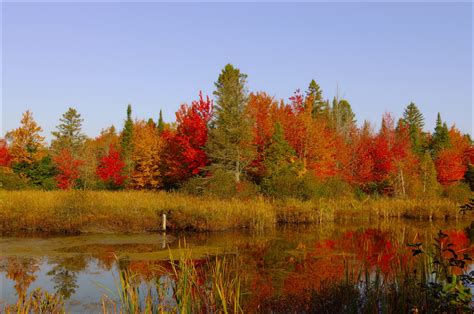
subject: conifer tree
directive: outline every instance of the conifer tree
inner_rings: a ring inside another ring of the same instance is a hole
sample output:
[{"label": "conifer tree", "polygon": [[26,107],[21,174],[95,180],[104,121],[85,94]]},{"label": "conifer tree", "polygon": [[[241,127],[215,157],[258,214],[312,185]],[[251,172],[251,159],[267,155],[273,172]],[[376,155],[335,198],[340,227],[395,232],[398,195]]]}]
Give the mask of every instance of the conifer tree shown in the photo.
[{"label": "conifer tree", "polygon": [[51,146],[58,155],[62,150],[67,149],[71,154],[76,155],[83,144],[86,138],[86,137],[82,132],[82,124],[83,120],[77,110],[73,108],[69,108],[62,116],[60,119],[60,124],[56,127],[57,131],[52,132],[52,134],[55,138],[52,142]]},{"label": "conifer tree", "polygon": [[236,183],[240,182],[241,175],[244,173],[245,169],[252,161],[255,155],[255,151],[252,145],[252,137],[251,122],[247,114],[246,109],[248,96],[245,84],[247,76],[231,65],[227,64],[222,71],[215,84],[216,88],[214,94],[216,98],[216,104],[215,108],[216,118],[210,133],[210,139],[208,143],[208,150],[210,158],[213,162],[212,167],[221,168],[232,172]]},{"label": "conifer tree", "polygon": [[422,114],[416,105],[412,102],[405,108],[402,119],[403,123],[407,125],[412,143],[412,148],[413,152],[419,155],[423,154],[424,148],[423,128],[424,126],[424,118]]},{"label": "conifer tree", "polygon": [[165,126],[162,114],[162,110],[160,109],[159,113],[159,117],[157,127],[159,134],[161,134],[164,130]]},{"label": "conifer tree", "polygon": [[265,157],[264,162],[266,170],[267,177],[272,176],[278,175],[286,171],[291,169],[291,165],[295,162],[296,157],[296,153],[290,145],[285,139],[283,129],[280,123],[276,122],[274,129],[274,132],[271,138],[270,144],[268,148],[265,153]]},{"label": "conifer tree", "polygon": [[320,87],[316,82],[314,78],[310,83],[306,92],[306,96],[307,98],[311,98],[312,106],[312,117],[315,118],[322,115],[327,114],[328,114],[329,110],[329,103],[323,100],[322,91]]},{"label": "conifer tree", "polygon": [[437,155],[442,149],[450,147],[449,131],[446,123],[443,123],[439,112],[438,114],[435,129],[435,131],[432,138],[431,147],[432,153],[435,158]]},{"label": "conifer tree", "polygon": [[127,117],[125,121],[123,129],[120,136],[120,143],[121,147],[122,159],[126,165],[126,171],[129,178],[133,167],[132,164],[132,156],[131,156],[133,149],[133,128],[134,126],[132,118],[132,109],[130,103],[127,107]]}]

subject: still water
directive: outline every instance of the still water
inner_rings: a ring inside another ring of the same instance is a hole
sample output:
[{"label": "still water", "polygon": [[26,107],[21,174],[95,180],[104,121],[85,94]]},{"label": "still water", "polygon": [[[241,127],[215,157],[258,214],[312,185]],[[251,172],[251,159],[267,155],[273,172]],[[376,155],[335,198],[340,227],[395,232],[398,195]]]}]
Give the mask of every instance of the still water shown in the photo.
[{"label": "still water", "polygon": [[457,249],[472,250],[474,235],[469,229],[470,221],[435,222],[407,220],[382,220],[378,221],[350,221],[327,223],[322,225],[280,226],[274,230],[262,232],[241,231],[205,233],[129,234],[97,234],[62,237],[0,237],[0,303],[15,303],[19,294],[40,287],[51,292],[60,292],[65,299],[68,311],[80,313],[100,312],[101,296],[106,295],[113,297],[118,276],[120,261],[126,260],[131,269],[140,274],[145,281],[161,266],[166,267],[166,261],[184,242],[191,248],[195,261],[204,261],[206,255],[234,254],[242,259],[246,276],[247,306],[258,306],[267,299],[300,294],[325,282],[343,279],[346,261],[363,261],[388,272],[391,261],[400,250],[400,244],[397,249],[395,243],[430,242],[440,229],[447,233]]}]

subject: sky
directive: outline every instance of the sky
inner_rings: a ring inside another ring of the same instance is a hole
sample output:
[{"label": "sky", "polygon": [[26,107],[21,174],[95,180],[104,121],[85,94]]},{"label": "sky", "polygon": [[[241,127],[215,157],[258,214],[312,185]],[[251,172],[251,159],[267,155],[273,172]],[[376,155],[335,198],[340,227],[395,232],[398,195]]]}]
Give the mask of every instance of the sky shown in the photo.
[{"label": "sky", "polygon": [[132,104],[134,118],[157,119],[161,108],[166,122],[174,121],[178,106],[196,99],[200,90],[212,96],[215,81],[225,64],[231,63],[247,74],[249,91],[265,91],[276,98],[288,100],[296,89],[305,90],[312,78],[322,87],[324,97],[331,99],[337,93],[350,102],[359,124],[367,119],[379,125],[382,114],[389,111],[399,118],[409,102],[415,102],[424,114],[426,130],[433,130],[437,111],[449,125],[454,124],[464,132],[473,133],[472,90],[472,3],[242,3],[11,3],[2,3],[2,117],[1,134],[18,126],[23,111],[30,109],[49,140],[62,114],[70,107],[76,108],[84,117],[83,130],[88,136],[97,136],[102,129],[111,125],[122,128],[127,104]]}]

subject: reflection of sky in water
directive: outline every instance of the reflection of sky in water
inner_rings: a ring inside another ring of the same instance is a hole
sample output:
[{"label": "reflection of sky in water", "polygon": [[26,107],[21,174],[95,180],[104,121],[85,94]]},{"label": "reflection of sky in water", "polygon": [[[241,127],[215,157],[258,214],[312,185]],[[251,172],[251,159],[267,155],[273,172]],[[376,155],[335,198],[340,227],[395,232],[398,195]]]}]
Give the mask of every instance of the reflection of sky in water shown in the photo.
[{"label": "reflection of sky in water", "polygon": [[[114,276],[117,276],[117,270],[115,266],[109,271],[102,269],[98,266],[97,260],[91,259],[85,269],[76,273],[77,277],[76,285],[78,286],[67,301],[67,307],[70,311],[83,313],[94,309],[101,306],[99,296],[105,293],[109,296],[101,286],[102,285],[107,287],[115,293],[115,289]],[[29,287],[28,292],[32,291],[37,288],[41,288],[47,291],[52,292],[56,291],[52,276],[47,274],[52,270],[54,265],[48,263],[48,258],[43,258],[39,264],[39,271],[36,272],[37,278]],[[11,304],[16,302],[17,296],[14,287],[14,281],[7,278],[5,272],[0,272],[1,292],[1,298]]]},{"label": "reflection of sky in water", "polygon": [[[248,232],[229,232],[202,234],[186,234],[186,243],[201,256],[205,252],[238,252],[244,259],[246,276],[249,272],[256,289],[252,293],[264,295],[266,290],[276,294],[284,290],[296,292],[329,276],[333,278],[344,271],[341,256],[359,258],[362,254],[361,250],[363,241],[370,241],[370,250],[388,257],[394,252],[387,243],[387,235],[396,234],[397,238],[412,239],[414,234],[419,233],[421,238],[430,239],[440,229],[449,230],[458,243],[469,245],[473,239],[462,231],[469,222],[460,225],[442,222],[435,224],[427,222],[389,222],[385,224],[369,222],[361,223],[347,222],[322,225],[291,227],[283,227],[261,234],[252,234]],[[76,237],[39,239],[37,243],[33,238],[0,238],[1,253],[0,260],[0,298],[2,302],[15,303],[17,299],[14,280],[7,278],[5,264],[8,258],[34,260],[38,261],[38,269],[34,272],[35,280],[28,286],[28,293],[38,287],[53,293],[62,285],[62,292],[71,295],[66,302],[68,311],[81,313],[101,311],[101,296],[106,294],[111,298],[115,298],[119,267],[112,255],[116,253],[122,257],[128,256],[138,270],[147,273],[151,268],[148,263],[161,260],[169,254],[168,249],[162,249],[162,238],[158,235],[87,235]],[[160,285],[167,287],[165,300],[171,308],[175,305],[172,299],[172,279],[163,274],[159,279]],[[180,242],[174,237],[168,237],[173,239],[170,248],[177,249]],[[147,292],[147,283],[142,283],[139,290]],[[374,261],[379,259],[369,256]],[[42,249],[34,246],[41,245]]]}]

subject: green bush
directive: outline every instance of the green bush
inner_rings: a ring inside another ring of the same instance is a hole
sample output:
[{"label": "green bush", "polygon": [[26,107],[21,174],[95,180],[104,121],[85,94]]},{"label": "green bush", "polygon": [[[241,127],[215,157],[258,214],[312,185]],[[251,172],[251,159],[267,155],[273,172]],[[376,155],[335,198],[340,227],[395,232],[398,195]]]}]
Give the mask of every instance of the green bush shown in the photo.
[{"label": "green bush", "polygon": [[24,179],[17,174],[13,172],[8,168],[2,167],[0,167],[0,189],[9,190],[20,190],[25,189],[29,187],[28,182],[26,179]]},{"label": "green bush", "polygon": [[469,198],[473,197],[473,193],[471,190],[469,185],[465,183],[458,183],[453,185],[452,185],[445,188],[442,195],[447,198],[456,202],[462,204],[466,203],[469,199]]},{"label": "green bush", "polygon": [[278,199],[291,198],[302,200],[307,200],[323,198],[330,198],[350,196],[352,193],[352,187],[347,183],[338,178],[331,178],[323,180],[318,179],[313,175],[309,173],[301,177],[299,177],[291,173],[286,173],[264,179],[262,183],[262,189],[266,195],[271,196]]},{"label": "green bush", "polygon": [[240,183],[236,184],[233,173],[220,169],[216,169],[211,176],[205,177],[194,177],[187,181],[180,189],[184,193],[197,196],[199,195],[210,196],[221,198],[245,198],[254,197],[259,194],[259,188],[257,185],[243,179]]}]

